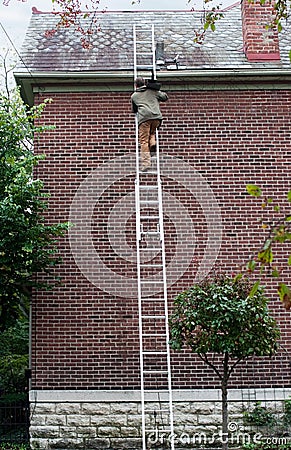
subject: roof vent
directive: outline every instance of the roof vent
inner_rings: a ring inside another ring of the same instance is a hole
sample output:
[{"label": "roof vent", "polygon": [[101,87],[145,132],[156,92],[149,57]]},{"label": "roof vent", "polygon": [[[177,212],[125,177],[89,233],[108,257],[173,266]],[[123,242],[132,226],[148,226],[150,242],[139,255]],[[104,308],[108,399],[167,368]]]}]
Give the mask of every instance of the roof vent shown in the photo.
[{"label": "roof vent", "polygon": [[156,64],[159,65],[163,65],[165,64],[164,47],[164,43],[163,41],[161,42],[157,42],[156,45]]}]

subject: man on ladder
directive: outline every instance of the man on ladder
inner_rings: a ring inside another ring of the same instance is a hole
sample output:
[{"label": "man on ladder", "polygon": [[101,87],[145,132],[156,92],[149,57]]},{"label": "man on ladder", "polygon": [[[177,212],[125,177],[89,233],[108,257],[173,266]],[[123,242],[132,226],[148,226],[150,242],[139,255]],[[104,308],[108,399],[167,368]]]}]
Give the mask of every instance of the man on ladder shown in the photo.
[{"label": "man on ladder", "polygon": [[141,147],[141,171],[146,172],[151,166],[151,153],[155,152],[156,148],[156,136],[155,138],[156,131],[159,127],[162,121],[162,115],[160,109],[159,103],[167,101],[168,97],[166,93],[160,90],[160,84],[153,79],[145,83],[145,81],[142,77],[138,77],[135,81],[136,90],[131,97],[133,112],[138,114],[138,127],[139,143]]}]

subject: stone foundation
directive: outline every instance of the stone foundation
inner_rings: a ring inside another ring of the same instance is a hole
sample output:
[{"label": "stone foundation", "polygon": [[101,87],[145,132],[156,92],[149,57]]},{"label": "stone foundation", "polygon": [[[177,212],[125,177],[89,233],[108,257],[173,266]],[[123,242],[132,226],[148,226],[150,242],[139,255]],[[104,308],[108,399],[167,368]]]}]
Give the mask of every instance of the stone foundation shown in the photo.
[{"label": "stone foundation", "polygon": [[[129,449],[136,450],[141,448],[141,416],[140,393],[136,391],[30,391],[31,423],[30,432],[32,449],[71,449]],[[214,441],[221,440],[221,411],[220,392],[216,390],[173,391],[174,414],[175,448],[198,448],[200,443],[206,443],[210,445]],[[243,424],[243,409],[259,400],[269,407],[281,412],[283,402],[291,394],[291,390],[273,389],[252,391],[233,390],[229,391],[229,419],[230,443],[235,444],[241,439],[247,439],[248,432]],[[150,448],[167,448],[167,437],[153,432],[149,437]]]}]

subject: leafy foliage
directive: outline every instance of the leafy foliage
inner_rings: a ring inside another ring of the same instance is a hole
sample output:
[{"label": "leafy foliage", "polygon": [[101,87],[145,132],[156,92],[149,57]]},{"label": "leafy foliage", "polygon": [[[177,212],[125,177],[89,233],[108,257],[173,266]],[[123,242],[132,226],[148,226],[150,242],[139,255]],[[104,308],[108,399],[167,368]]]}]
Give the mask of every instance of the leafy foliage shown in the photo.
[{"label": "leafy foliage", "polygon": [[[10,97],[0,96],[0,329],[3,330],[13,325],[16,319],[27,315],[30,293],[32,288],[49,287],[49,278],[53,276],[51,269],[60,262],[60,258],[56,256],[58,239],[68,229],[68,224],[46,225],[43,215],[47,205],[46,201],[47,195],[43,191],[43,183],[38,179],[34,179],[34,171],[38,162],[42,157],[34,155],[32,143],[36,134],[45,130],[47,128],[33,124],[40,116],[45,104],[27,111],[17,91]],[[39,272],[48,272],[48,281],[40,284],[34,275]]]},{"label": "leafy foliage", "polygon": [[250,283],[246,280],[234,280],[226,276],[219,276],[213,279],[206,279],[177,296],[174,302],[174,312],[172,316],[170,325],[171,333],[171,346],[175,349],[180,349],[185,345],[190,347],[192,351],[201,355],[205,355],[210,352],[219,353],[228,353],[231,358],[243,359],[253,355],[260,356],[273,354],[277,347],[276,341],[279,337],[279,331],[274,319],[269,316],[267,301],[260,286],[254,295],[250,296]]},{"label": "leafy foliage", "polygon": [[[253,443],[244,444],[242,447],[243,450],[290,450],[291,448],[291,443],[282,444],[278,443],[276,443],[276,438],[274,439],[275,443],[260,442],[255,444]],[[280,443],[280,438],[278,440]]]},{"label": "leafy foliage", "polygon": [[285,425],[291,425],[291,399],[289,398],[284,401],[284,421]]},{"label": "leafy foliage", "polygon": [[[54,14],[59,17],[59,21],[53,30],[47,30],[45,34],[48,38],[53,36],[59,28],[63,27],[68,28],[72,26],[74,27],[75,31],[81,35],[81,43],[83,48],[89,50],[92,46],[92,37],[94,33],[100,29],[97,22],[97,11],[99,6],[100,0],[89,0],[84,3],[80,0],[52,0],[54,8]],[[84,26],[82,19],[89,19],[89,26]]]},{"label": "leafy foliage", "polygon": [[[203,0],[203,11],[201,14],[201,25],[200,29],[193,30],[195,34],[194,41],[199,44],[203,44],[207,31],[210,30],[214,32],[216,29],[216,23],[225,16],[221,8],[221,4],[216,0]],[[273,14],[269,22],[265,24],[266,29],[277,29],[280,33],[283,29],[283,23],[290,17],[291,13],[291,2],[287,0],[275,0],[273,7]],[[247,0],[251,3],[259,3],[262,7],[268,2],[265,0]],[[189,4],[193,0],[188,0]]]},{"label": "leafy foliage", "polygon": [[[268,299],[264,296],[262,287],[258,285],[250,296],[251,285],[246,279],[240,278],[234,279],[221,274],[204,280],[178,295],[174,301],[174,310],[170,320],[170,330],[171,336],[170,343],[173,349],[180,350],[183,346],[187,346],[203,360],[208,366],[212,368],[220,380],[222,396],[222,432],[224,436],[228,436],[228,406],[227,401],[228,381],[236,365],[241,361],[251,356],[269,356],[275,353],[280,332],[275,321],[269,314],[267,305]],[[222,362],[216,362],[211,356],[219,353],[222,357]],[[228,445],[227,440],[223,444],[223,450],[227,450]]]},{"label": "leafy foliage", "polygon": [[[216,30],[216,22],[223,18],[224,16],[223,12],[220,9],[220,5],[215,4],[213,7],[213,0],[204,0],[204,6],[200,21],[201,25],[200,29],[195,29],[194,32],[195,33],[194,42],[198,44],[203,44],[207,31],[210,30],[213,32]],[[191,0],[188,2],[191,3]]]},{"label": "leafy foliage", "polygon": [[[246,189],[249,194],[260,199],[262,212],[261,225],[265,233],[261,248],[251,257],[247,264],[246,270],[253,273],[258,269],[261,276],[265,272],[274,278],[280,278],[280,272],[276,264],[276,260],[273,248],[277,245],[281,246],[290,244],[291,240],[291,206],[284,211],[280,205],[274,202],[273,198],[264,196],[262,191],[257,185],[247,185]],[[291,289],[285,282],[278,282],[278,293],[283,304],[286,309],[291,309]],[[290,250],[286,253],[285,262],[285,267],[291,266],[291,255]],[[291,204],[291,191],[289,191],[286,197],[287,203]]]},{"label": "leafy foliage", "polygon": [[0,450],[29,450],[30,448],[31,447],[27,444],[22,444],[4,443],[0,443]]},{"label": "leafy foliage", "polygon": [[261,402],[256,402],[256,403],[253,409],[244,413],[244,418],[246,423],[251,425],[260,426],[271,426],[275,424],[276,420],[276,419],[272,411],[265,407],[261,405]]},{"label": "leafy foliage", "polygon": [[22,321],[17,320],[15,324],[4,331],[0,334],[0,389],[1,397],[7,400],[13,397],[15,401],[20,397],[16,395],[23,393],[26,387],[26,382],[25,371],[28,366],[28,348],[29,326],[27,319]]}]

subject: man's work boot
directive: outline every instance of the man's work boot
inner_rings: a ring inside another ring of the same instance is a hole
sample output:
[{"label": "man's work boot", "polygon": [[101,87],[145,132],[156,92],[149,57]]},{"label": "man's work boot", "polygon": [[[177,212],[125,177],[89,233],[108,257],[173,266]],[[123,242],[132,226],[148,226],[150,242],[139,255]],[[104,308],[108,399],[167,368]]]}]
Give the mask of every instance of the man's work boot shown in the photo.
[{"label": "man's work boot", "polygon": [[152,156],[156,155],[156,150],[157,152],[156,145],[156,144],[152,145],[150,147],[150,155]]}]

